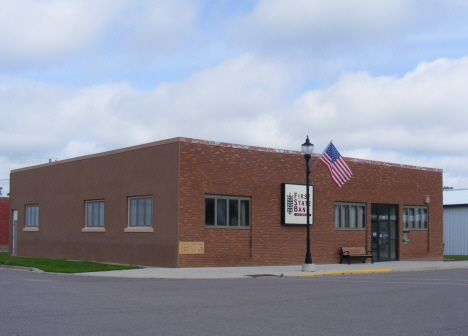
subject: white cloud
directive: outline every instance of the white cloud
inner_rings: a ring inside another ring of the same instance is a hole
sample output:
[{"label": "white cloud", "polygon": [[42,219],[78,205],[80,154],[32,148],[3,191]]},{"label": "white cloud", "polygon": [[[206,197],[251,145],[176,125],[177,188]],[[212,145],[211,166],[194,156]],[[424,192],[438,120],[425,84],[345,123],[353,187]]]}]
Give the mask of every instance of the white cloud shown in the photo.
[{"label": "white cloud", "polygon": [[320,153],[331,138],[344,155],[444,169],[444,183],[456,187],[468,187],[467,151],[468,131],[466,114],[468,78],[468,3],[461,1],[375,0],[273,0],[212,2],[201,0],[101,0],[26,0],[0,1],[0,151],[0,180],[8,177],[7,169],[106,150],[178,136],[297,150],[308,134]]},{"label": "white cloud", "polygon": [[185,80],[171,83],[162,83],[151,90],[138,90],[126,82],[97,85],[78,89],[4,77],[0,77],[0,110],[5,121],[0,126],[0,151],[5,162],[42,158],[45,163],[49,157],[60,159],[178,136],[182,136],[260,146],[298,150],[307,134],[316,145],[316,152],[321,152],[331,138],[343,155],[406,164],[443,168],[446,172],[444,183],[456,187],[468,187],[467,151],[468,130],[465,110],[468,102],[463,90],[468,86],[468,57],[457,59],[439,59],[432,62],[423,62],[403,77],[385,76],[375,77],[363,72],[345,73],[338,82],[323,90],[310,90],[291,100],[295,77],[295,66],[258,57],[254,54],[245,54],[194,74]]},{"label": "white cloud", "polygon": [[122,9],[123,0],[108,0],[98,1],[86,0],[82,1],[64,0],[37,1],[31,0],[16,0],[14,1],[0,1],[0,65],[9,65],[15,67],[21,66],[25,63],[43,63],[47,64],[59,60],[71,53],[81,52],[85,50],[96,46],[103,38],[106,33],[107,26]]},{"label": "white cloud", "polygon": [[[253,140],[259,136],[258,130],[267,131],[274,123],[270,113],[279,110],[289,82],[287,69],[276,63],[263,62],[251,55],[244,55],[214,67],[205,69],[184,81],[173,83],[163,83],[152,90],[136,90],[127,83],[97,85],[78,89],[29,81],[0,78],[0,111],[7,111],[4,122],[0,126],[1,151],[12,157],[19,155],[30,156],[39,152],[43,156],[53,151],[58,157],[87,154],[85,150],[103,150],[176,136],[187,136],[207,138],[224,138],[230,141],[242,139],[241,134]],[[249,128],[258,132],[246,132]]]},{"label": "white cloud", "polygon": [[[315,48],[319,46],[328,46],[340,43],[348,45],[371,40],[376,41],[385,36],[390,37],[398,35],[414,23],[414,19],[411,2],[386,0],[382,1],[365,0],[361,1],[352,1],[340,0],[336,1],[318,0],[314,1],[302,0],[259,0],[252,11],[245,16],[235,18],[231,31],[234,36],[238,30],[240,36],[247,35],[246,40],[250,40],[254,43],[266,44],[270,47],[274,44],[282,47],[299,43],[302,48]],[[240,21],[243,27],[239,29]]]},{"label": "white cloud", "polygon": [[453,1],[385,0],[381,1],[363,0],[350,1],[344,0],[331,1],[323,0],[258,0],[251,11],[240,15],[232,16],[222,28],[226,35],[226,39],[233,45],[271,57],[275,56],[301,65],[305,80],[318,87],[333,84],[343,71],[366,71],[373,75],[403,75],[423,60],[432,60],[443,57],[459,58],[468,54],[468,28],[466,17],[468,13],[468,3],[461,1]]},{"label": "white cloud", "polygon": [[144,1],[139,1],[130,6],[122,22],[124,29],[123,36],[124,48],[129,46],[132,52],[138,53],[138,57],[155,53],[167,53],[171,54],[181,48],[185,50],[191,47],[199,45],[202,40],[198,26],[202,5],[200,1],[177,0],[168,1],[162,0],[146,0]]},{"label": "white cloud", "polygon": [[434,156],[418,155],[412,155],[395,151],[387,150],[372,150],[367,148],[365,149],[359,149],[343,151],[343,156],[393,163],[400,163],[420,167],[426,167],[443,169],[443,185],[458,188],[468,188],[468,171],[466,168],[468,165],[468,157],[465,153],[449,155]]},{"label": "white cloud", "polygon": [[324,0],[259,0],[250,12],[232,17],[230,23],[229,30],[232,35],[239,37],[239,41],[254,43],[272,48],[274,44],[281,48],[287,45],[291,46],[298,45],[302,49],[330,48],[332,46],[341,50],[345,47],[360,45],[370,47],[369,42],[380,44],[399,40],[403,43],[420,43],[447,41],[466,39],[468,35],[468,30],[465,23],[468,3],[460,1],[380,0],[382,1],[364,0],[349,1],[345,0],[328,1]]},{"label": "white cloud", "polygon": [[[401,78],[391,77],[373,77],[365,73],[347,73],[336,83],[326,90],[307,91],[295,102],[290,115],[292,119],[304,121],[303,130],[307,126],[314,132],[313,137],[337,140],[345,144],[344,148],[369,147],[427,154],[468,152],[465,144],[468,139],[468,120],[466,116],[468,77],[468,56],[457,60],[440,59],[430,63],[421,63],[418,67]],[[294,122],[288,122],[286,127],[293,127]]]}]

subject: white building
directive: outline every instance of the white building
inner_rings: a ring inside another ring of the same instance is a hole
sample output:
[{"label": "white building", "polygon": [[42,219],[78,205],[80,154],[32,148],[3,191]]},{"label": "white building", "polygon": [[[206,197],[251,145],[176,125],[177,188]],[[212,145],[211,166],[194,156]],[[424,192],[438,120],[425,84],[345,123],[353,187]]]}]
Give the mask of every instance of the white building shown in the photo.
[{"label": "white building", "polygon": [[443,189],[443,204],[444,208],[443,212],[444,228],[444,255],[468,255],[468,189]]}]

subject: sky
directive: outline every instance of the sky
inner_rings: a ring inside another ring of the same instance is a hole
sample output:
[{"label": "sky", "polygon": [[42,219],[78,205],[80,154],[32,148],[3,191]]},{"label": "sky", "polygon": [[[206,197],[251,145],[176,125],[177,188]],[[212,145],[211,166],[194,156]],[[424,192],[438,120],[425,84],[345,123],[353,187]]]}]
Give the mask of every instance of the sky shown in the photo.
[{"label": "sky", "polygon": [[199,139],[298,151],[308,135],[317,153],[321,153],[332,139],[342,156],[443,169],[443,186],[468,189],[468,19],[468,1],[398,0],[251,0],[170,0],[0,0],[0,186],[4,197],[9,191],[9,171],[19,168],[151,142],[180,136]]}]

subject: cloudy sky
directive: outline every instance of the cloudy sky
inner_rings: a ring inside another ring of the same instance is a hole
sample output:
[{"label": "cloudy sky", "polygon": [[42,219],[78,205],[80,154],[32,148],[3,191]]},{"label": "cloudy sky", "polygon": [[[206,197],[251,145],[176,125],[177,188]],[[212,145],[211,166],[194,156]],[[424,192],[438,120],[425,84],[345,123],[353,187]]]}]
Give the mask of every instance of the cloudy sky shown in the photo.
[{"label": "cloudy sky", "polygon": [[344,156],[444,169],[444,185],[468,189],[468,1],[396,0],[250,0],[170,0],[0,0],[0,182],[4,196],[9,190],[9,171],[13,169],[47,162],[49,158],[60,160],[179,136],[249,145],[298,150],[308,134],[320,154],[331,139]]}]

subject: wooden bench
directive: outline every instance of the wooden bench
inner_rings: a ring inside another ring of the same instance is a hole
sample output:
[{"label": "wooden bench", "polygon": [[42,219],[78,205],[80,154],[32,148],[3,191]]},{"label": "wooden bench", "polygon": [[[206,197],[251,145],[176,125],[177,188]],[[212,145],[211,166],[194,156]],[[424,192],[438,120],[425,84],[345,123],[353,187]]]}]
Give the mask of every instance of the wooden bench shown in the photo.
[{"label": "wooden bench", "polygon": [[367,258],[371,258],[371,262],[373,263],[373,257],[371,253],[367,253],[365,248],[363,247],[341,247],[342,255],[342,259],[341,257],[340,263],[341,265],[343,258],[348,258],[348,264],[350,264],[350,258],[353,257],[363,257],[364,259],[363,263],[366,263],[365,262]]}]

